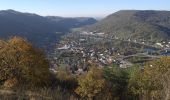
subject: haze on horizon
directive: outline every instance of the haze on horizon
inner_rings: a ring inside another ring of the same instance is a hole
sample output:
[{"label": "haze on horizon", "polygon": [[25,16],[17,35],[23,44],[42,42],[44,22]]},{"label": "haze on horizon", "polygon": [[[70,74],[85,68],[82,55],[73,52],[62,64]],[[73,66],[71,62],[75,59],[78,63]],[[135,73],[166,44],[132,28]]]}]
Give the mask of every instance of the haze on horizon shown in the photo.
[{"label": "haze on horizon", "polygon": [[170,5],[169,7],[170,1],[170,0],[127,0],[0,0],[0,10],[4,10],[11,9],[18,11],[25,12],[34,13],[45,16],[54,16],[73,17],[104,17],[119,10],[170,10]]}]

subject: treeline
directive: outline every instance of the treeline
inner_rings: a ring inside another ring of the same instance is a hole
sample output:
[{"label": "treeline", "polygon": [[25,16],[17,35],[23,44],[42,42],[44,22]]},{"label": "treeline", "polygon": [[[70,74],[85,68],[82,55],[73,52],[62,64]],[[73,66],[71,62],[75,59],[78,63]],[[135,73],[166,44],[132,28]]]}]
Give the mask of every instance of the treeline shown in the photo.
[{"label": "treeline", "polygon": [[95,67],[91,68],[91,69],[86,75],[78,77],[78,84],[79,84],[76,90],[75,91],[78,95],[86,99],[101,100],[169,100],[170,98],[169,93],[170,95],[170,85],[169,87],[170,81],[170,57],[163,57],[163,58],[153,61],[146,63],[143,67],[139,66],[132,66],[131,68],[123,69],[116,66],[114,66],[102,69],[99,69]]},{"label": "treeline", "polygon": [[[163,57],[159,59],[153,61],[147,62],[144,66],[140,66],[136,65],[129,68],[123,69],[115,65],[105,68],[101,69],[94,65],[89,66],[89,71],[83,74],[78,76],[71,73],[68,69],[61,66],[58,69],[56,74],[49,72],[49,66],[50,66],[49,62],[45,57],[44,53],[40,50],[34,47],[29,43],[25,40],[19,37],[15,37],[5,41],[3,40],[0,41],[0,99],[7,99],[11,98],[11,100],[25,100],[33,98],[37,100],[73,100],[77,99],[84,100],[170,100],[170,57]],[[10,95],[8,91],[8,96],[4,97],[5,94],[1,95],[1,90],[5,90],[12,91]],[[31,93],[26,92],[31,90]],[[23,92],[18,92],[18,90],[21,91]]]}]

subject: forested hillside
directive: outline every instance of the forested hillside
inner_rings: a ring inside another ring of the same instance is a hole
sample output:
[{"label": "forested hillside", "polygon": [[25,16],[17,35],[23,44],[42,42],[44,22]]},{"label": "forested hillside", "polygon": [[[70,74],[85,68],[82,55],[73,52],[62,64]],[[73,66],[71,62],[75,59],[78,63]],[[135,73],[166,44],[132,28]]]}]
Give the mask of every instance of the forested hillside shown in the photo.
[{"label": "forested hillside", "polygon": [[93,25],[91,25],[85,28],[85,30],[91,31],[104,32],[107,34],[112,35],[118,36],[118,37],[127,39],[131,38],[132,39],[142,39],[149,40],[153,41],[166,40],[170,39],[170,12],[168,11],[161,11],[143,10],[122,10],[108,16],[104,19]]},{"label": "forested hillside", "polygon": [[71,28],[75,28],[83,26],[92,24],[96,22],[96,20],[92,18],[69,18],[64,19],[66,18],[59,19],[59,21],[56,21],[56,16],[54,21],[51,17],[46,17],[35,14],[29,13],[24,13],[12,10],[3,10],[1,11],[0,12],[0,38],[6,38],[6,39],[13,36],[20,36],[25,38],[37,46],[47,48],[48,45],[53,44],[60,38],[60,36],[68,32]]}]

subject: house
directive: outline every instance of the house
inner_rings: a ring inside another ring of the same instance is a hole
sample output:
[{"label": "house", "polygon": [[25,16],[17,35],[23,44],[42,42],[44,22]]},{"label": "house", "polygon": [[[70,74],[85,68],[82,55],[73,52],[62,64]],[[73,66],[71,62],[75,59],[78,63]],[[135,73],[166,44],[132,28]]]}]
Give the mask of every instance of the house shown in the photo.
[{"label": "house", "polygon": [[128,39],[128,41],[131,41],[131,39]]},{"label": "house", "polygon": [[96,33],[96,35],[101,36],[102,36],[106,33]]},{"label": "house", "polygon": [[157,46],[163,47],[162,43],[156,43]]},{"label": "house", "polygon": [[69,45],[65,45],[62,47],[58,48],[58,50],[65,50],[70,48],[70,46]]},{"label": "house", "polygon": [[85,39],[79,39],[80,42],[85,42],[87,40]]},{"label": "house", "polygon": [[120,61],[119,67],[122,68],[127,68],[132,66],[132,63],[131,63],[127,61],[121,60],[123,61]]},{"label": "house", "polygon": [[170,45],[166,44],[168,45],[165,46],[169,48],[170,46]]}]

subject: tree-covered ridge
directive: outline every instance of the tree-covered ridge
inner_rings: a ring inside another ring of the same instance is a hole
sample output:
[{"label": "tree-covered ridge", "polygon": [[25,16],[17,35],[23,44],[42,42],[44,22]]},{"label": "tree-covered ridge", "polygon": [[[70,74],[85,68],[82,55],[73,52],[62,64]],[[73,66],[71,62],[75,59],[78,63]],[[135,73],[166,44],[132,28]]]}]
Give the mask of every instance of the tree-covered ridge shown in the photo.
[{"label": "tree-covered ridge", "polygon": [[66,29],[76,28],[81,27],[88,25],[90,25],[95,23],[98,21],[96,19],[89,17],[75,17],[71,18],[67,17],[61,17],[51,16],[47,16],[47,18],[55,22],[56,22],[62,27]]},{"label": "tree-covered ridge", "polygon": [[[2,39],[6,38],[5,39],[15,36],[19,36],[25,38],[30,42],[39,47],[47,49],[51,47],[50,46],[56,43],[59,39],[61,35],[65,35],[64,34],[69,32],[71,28],[76,28],[92,24],[96,22],[96,20],[92,18],[65,18],[51,17],[41,16],[36,14],[28,13],[24,13],[12,10],[1,10],[0,13],[0,38]],[[59,21],[56,21],[57,20]]]},{"label": "tree-covered ridge", "polygon": [[142,39],[149,40],[153,41],[166,40],[170,38],[170,12],[168,11],[161,11],[143,10],[122,10],[108,16],[104,19],[93,25],[91,25],[87,27],[85,27],[85,30],[92,31],[103,32],[110,35],[114,35],[121,38],[130,39],[128,38],[135,39]]}]

